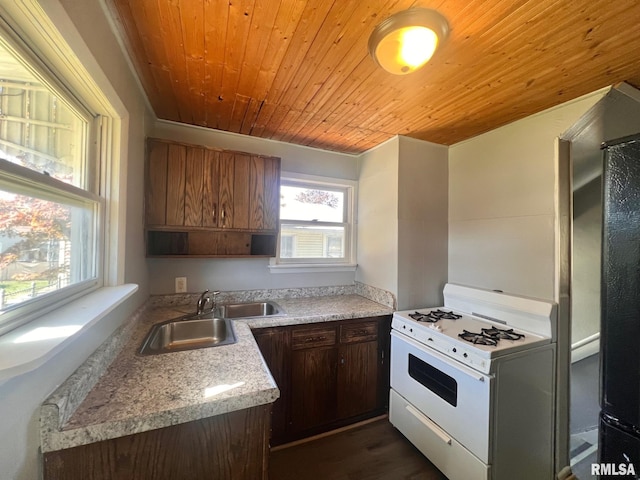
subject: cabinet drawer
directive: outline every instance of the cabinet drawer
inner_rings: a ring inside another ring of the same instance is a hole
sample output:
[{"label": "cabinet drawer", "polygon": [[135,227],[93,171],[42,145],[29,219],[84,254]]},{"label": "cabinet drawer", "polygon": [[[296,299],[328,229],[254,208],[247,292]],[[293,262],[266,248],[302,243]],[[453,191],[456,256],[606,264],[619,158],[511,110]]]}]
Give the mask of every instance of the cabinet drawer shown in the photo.
[{"label": "cabinet drawer", "polygon": [[326,346],[330,346],[336,344],[336,326],[331,327],[313,328],[307,328],[309,327],[293,329],[291,340],[292,349],[296,350],[315,347]]},{"label": "cabinet drawer", "polygon": [[368,321],[364,322],[357,322],[340,325],[340,343],[352,343],[357,342],[372,341],[377,339],[378,325],[377,321]]}]

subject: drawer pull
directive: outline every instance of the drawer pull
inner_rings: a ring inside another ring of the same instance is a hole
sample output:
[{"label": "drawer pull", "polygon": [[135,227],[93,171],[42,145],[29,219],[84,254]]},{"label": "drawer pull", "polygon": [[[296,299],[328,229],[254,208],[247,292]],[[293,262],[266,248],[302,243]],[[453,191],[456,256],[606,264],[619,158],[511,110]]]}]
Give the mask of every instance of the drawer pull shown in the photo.
[{"label": "drawer pull", "polygon": [[303,341],[306,343],[314,342],[319,341],[323,341],[327,339],[327,337],[325,336],[320,336],[316,337],[308,337]]},{"label": "drawer pull", "polygon": [[412,406],[410,405],[406,405],[406,410],[411,414],[419,421],[428,428],[446,444],[451,445],[451,438],[436,424]]}]

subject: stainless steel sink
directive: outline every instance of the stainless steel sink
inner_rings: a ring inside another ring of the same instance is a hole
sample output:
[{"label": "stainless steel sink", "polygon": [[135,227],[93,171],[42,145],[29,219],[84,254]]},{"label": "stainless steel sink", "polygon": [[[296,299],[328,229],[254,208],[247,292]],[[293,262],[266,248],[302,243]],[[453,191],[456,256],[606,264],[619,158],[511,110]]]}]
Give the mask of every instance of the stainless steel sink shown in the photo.
[{"label": "stainless steel sink", "polygon": [[207,315],[184,319],[176,319],[154,325],[145,339],[139,352],[142,355],[156,354],[226,345],[236,343],[236,338],[232,323],[229,319],[214,317],[211,313]]},{"label": "stainless steel sink", "polygon": [[274,302],[270,301],[266,301],[264,302],[241,303],[235,304],[224,304],[216,307],[216,316],[229,319],[260,317],[275,316],[280,316],[285,315],[285,313],[281,306]]}]

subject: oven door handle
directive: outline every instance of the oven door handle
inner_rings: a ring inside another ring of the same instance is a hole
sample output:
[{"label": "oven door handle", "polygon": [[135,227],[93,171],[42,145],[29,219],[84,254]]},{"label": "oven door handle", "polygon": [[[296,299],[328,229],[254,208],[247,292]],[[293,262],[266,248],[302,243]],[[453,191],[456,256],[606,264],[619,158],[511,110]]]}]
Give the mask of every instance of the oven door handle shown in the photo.
[{"label": "oven door handle", "polygon": [[451,438],[436,424],[424,415],[411,405],[406,405],[406,410],[425,426],[428,428],[446,444],[451,445]]},{"label": "oven door handle", "polygon": [[451,366],[462,373],[480,382],[484,382],[486,378],[491,378],[486,376],[467,367],[458,361],[450,358],[442,354],[436,350],[430,347],[428,347],[401,333],[392,330],[391,335],[396,337],[400,340],[407,343],[415,348],[432,356]]}]

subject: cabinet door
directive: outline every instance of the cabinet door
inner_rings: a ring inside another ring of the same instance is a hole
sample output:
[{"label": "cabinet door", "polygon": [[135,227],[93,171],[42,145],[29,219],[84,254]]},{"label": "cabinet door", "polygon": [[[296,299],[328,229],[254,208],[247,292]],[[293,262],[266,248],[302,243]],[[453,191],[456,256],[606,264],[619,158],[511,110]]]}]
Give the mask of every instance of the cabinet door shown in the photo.
[{"label": "cabinet door", "polygon": [[204,181],[204,164],[205,160],[203,148],[193,147],[187,147],[186,152],[185,171],[184,220],[183,224],[186,226],[203,226]]},{"label": "cabinet door", "polygon": [[148,141],[147,149],[148,161],[146,175],[146,197],[145,212],[147,225],[166,225],[167,178],[167,157],[168,145],[163,142]]},{"label": "cabinet door", "polygon": [[184,145],[169,144],[167,155],[167,176],[166,225],[171,226],[184,226],[185,201],[186,173],[186,153],[187,149]]},{"label": "cabinet door", "polygon": [[254,336],[267,365],[280,391],[280,397],[274,403],[272,408],[271,441],[272,446],[280,444],[285,435],[287,420],[286,416],[289,394],[289,381],[288,368],[290,364],[289,353],[289,337],[287,327],[280,327],[276,328],[258,329],[253,331]]},{"label": "cabinet door", "polygon": [[338,352],[337,346],[330,347],[319,347],[301,350],[293,350],[291,357],[291,430],[293,434],[332,422],[336,417],[336,367]]},{"label": "cabinet door", "polygon": [[204,149],[203,180],[203,192],[202,215],[202,226],[216,228],[221,227],[221,220],[220,215],[221,211],[220,206],[221,178],[221,152]]},{"label": "cabinet door", "polygon": [[378,405],[378,342],[373,341],[340,345],[337,378],[337,397],[338,419],[346,418],[366,413],[375,410]]},{"label": "cabinet door", "polygon": [[249,208],[249,229],[254,230],[277,230],[279,219],[279,206],[280,159],[271,157],[266,157],[252,156],[250,166],[250,185]]},{"label": "cabinet door", "polygon": [[263,226],[264,230],[278,231],[279,225],[280,201],[280,159],[273,157],[264,158],[264,208],[264,222]]}]

